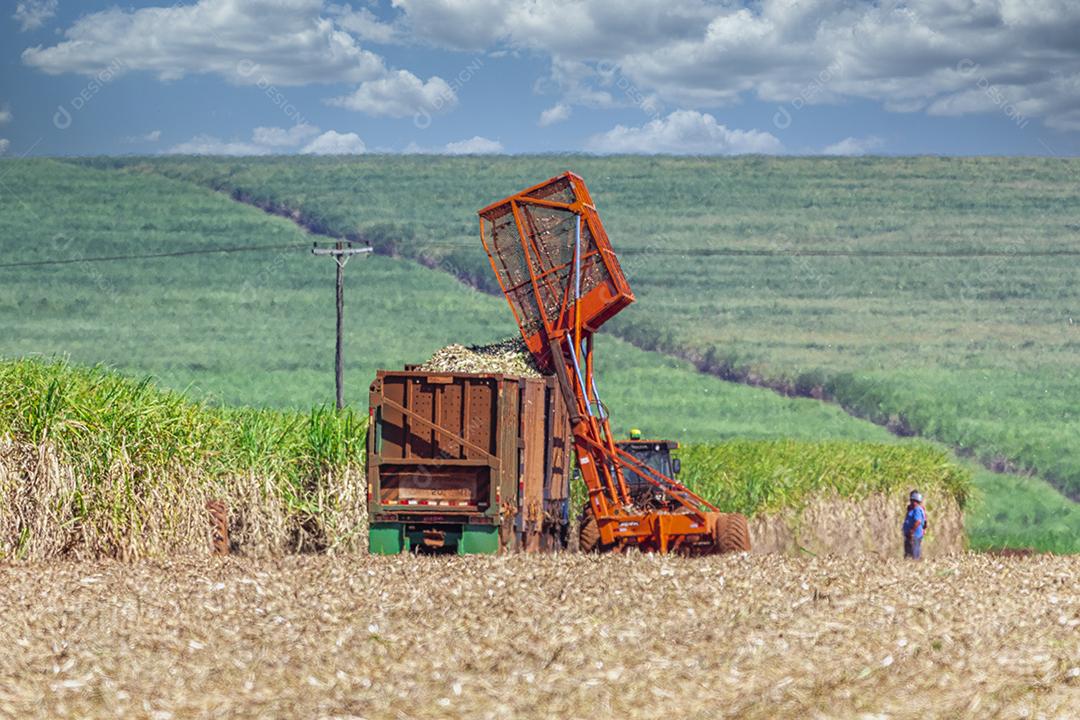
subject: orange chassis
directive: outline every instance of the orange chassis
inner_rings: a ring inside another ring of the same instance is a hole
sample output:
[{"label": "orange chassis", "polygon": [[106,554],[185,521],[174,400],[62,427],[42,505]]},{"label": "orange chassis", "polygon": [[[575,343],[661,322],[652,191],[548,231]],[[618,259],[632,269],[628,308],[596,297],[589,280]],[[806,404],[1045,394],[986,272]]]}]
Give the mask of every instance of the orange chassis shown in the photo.
[{"label": "orange chassis", "polygon": [[[601,325],[635,300],[622,272],[583,179],[568,171],[479,210],[481,239],[528,348],[542,368],[555,373],[568,408],[578,464],[604,549],[616,551],[631,547],[663,553],[705,554],[717,551],[722,514],[717,508],[669,477],[660,474],[615,445],[606,408],[601,402],[593,373],[593,335]],[[664,509],[635,507],[625,481],[626,473],[633,473],[658,488],[666,501]]]}]

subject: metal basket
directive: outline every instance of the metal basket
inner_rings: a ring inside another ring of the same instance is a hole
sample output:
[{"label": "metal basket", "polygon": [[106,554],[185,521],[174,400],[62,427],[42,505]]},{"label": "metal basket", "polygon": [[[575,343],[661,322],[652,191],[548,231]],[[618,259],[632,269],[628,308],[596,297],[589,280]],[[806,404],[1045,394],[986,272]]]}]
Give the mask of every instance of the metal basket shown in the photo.
[{"label": "metal basket", "polygon": [[578,314],[584,329],[593,332],[634,300],[583,180],[577,175],[567,172],[488,206],[480,211],[481,238],[503,291],[507,298],[528,347],[541,365],[547,365],[552,343],[573,330]]}]

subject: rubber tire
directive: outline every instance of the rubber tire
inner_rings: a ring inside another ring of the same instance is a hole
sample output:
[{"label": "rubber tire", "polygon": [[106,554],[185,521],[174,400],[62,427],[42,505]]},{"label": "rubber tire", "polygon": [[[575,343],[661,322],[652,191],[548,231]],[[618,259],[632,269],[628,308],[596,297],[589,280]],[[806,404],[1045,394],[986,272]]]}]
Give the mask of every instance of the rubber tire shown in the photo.
[{"label": "rubber tire", "polygon": [[600,543],[600,535],[597,523],[595,518],[591,512],[585,512],[580,520],[579,537],[579,552],[588,553],[598,552]]},{"label": "rubber tire", "polygon": [[750,536],[747,518],[743,514],[731,513],[724,517],[725,521],[722,528],[718,545],[720,553],[737,552],[749,552],[751,548]]}]

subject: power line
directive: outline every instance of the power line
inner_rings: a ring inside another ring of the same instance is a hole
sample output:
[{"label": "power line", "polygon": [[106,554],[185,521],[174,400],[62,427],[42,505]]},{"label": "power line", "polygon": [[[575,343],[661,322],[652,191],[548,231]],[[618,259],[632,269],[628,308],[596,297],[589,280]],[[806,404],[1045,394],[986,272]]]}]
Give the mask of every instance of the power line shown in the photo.
[{"label": "power line", "polygon": [[[626,255],[655,255],[697,257],[768,257],[879,258],[972,258],[1003,258],[1080,257],[1080,249],[1063,249],[1014,252],[1008,250],[992,251],[952,251],[828,250],[824,249],[804,250],[735,249],[729,248],[709,249],[643,248],[621,248],[618,253]],[[0,269],[38,267],[44,266],[98,262],[107,262],[176,257],[296,249],[310,249],[306,244],[289,243],[273,245],[222,247],[150,253],[47,260],[37,260],[0,263]],[[444,241],[416,242],[416,248],[434,247],[475,248],[477,245]]]},{"label": "power line", "polygon": [[118,255],[83,258],[64,258],[48,260],[22,261],[6,263],[0,263],[0,269],[97,262],[107,262],[210,254],[252,252],[291,249],[307,249],[311,246],[304,244],[291,243],[274,245],[224,247],[197,249],[141,254]]},{"label": "power line", "polygon": [[[1000,250],[940,250],[918,251],[910,250],[780,249],[690,248],[620,247],[616,249],[616,255],[657,255],[703,257],[711,256],[724,257],[796,257],[937,258],[992,258],[1065,257],[1080,256],[1080,249],[1057,249],[1024,251]],[[472,249],[478,247],[475,243],[467,243],[443,240],[416,241],[413,246],[421,250],[429,247],[463,249]]]}]

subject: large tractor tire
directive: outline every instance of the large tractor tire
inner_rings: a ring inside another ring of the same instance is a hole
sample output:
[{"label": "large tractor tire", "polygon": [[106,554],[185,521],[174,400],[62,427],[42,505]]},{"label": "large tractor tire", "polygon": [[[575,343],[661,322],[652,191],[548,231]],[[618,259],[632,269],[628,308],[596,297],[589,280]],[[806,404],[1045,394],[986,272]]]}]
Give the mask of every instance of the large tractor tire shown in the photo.
[{"label": "large tractor tire", "polygon": [[594,515],[590,512],[586,511],[582,516],[580,521],[579,536],[579,551],[585,553],[598,552],[600,544],[600,535],[598,526]]},{"label": "large tractor tire", "polygon": [[747,518],[743,514],[733,513],[727,515],[727,525],[721,536],[720,549],[722,553],[735,552],[749,552],[751,548],[750,536]]},{"label": "large tractor tire", "polygon": [[712,534],[714,541],[715,551],[719,553],[744,552],[749,552],[751,548],[750,536],[747,518],[743,514],[733,513],[718,513],[713,520]]}]

